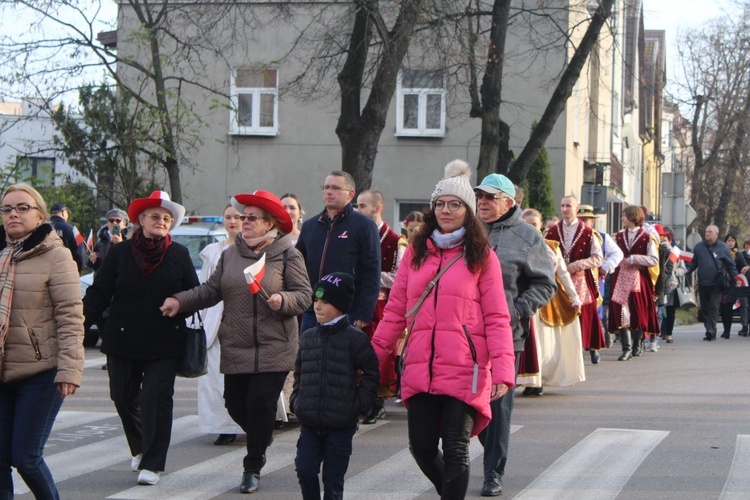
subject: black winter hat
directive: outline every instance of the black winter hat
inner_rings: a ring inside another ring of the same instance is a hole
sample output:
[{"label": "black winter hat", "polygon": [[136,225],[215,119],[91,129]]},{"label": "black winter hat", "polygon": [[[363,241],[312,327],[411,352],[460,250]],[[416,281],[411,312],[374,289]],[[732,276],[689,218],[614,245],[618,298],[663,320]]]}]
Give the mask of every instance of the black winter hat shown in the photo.
[{"label": "black winter hat", "polygon": [[313,299],[321,299],[331,304],[343,313],[347,313],[351,307],[355,290],[353,277],[347,273],[335,272],[325,276],[313,286]]}]

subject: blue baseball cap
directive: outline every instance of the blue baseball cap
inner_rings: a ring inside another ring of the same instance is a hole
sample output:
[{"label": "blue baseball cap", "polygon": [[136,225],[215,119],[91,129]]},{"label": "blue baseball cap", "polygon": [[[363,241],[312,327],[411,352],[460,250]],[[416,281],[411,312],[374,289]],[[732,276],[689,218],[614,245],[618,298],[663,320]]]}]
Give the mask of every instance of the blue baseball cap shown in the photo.
[{"label": "blue baseball cap", "polygon": [[488,193],[495,194],[502,192],[514,198],[516,193],[514,184],[510,179],[503,175],[494,173],[487,176],[483,179],[481,184],[475,187],[474,190],[481,190]]}]

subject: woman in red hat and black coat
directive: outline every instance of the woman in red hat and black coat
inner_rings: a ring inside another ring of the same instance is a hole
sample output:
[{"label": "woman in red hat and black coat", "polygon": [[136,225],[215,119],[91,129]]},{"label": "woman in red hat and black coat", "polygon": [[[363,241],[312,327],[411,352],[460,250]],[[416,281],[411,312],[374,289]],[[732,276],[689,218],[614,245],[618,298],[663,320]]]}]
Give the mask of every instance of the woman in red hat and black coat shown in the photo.
[{"label": "woman in red hat and black coat", "polygon": [[132,238],[112,246],[83,300],[87,326],[94,323],[108,306],[109,312],[100,350],[107,355],[107,364],[110,380],[110,394],[121,420],[132,456],[131,469],[140,472],[137,483],[148,485],[156,484],[165,466],[171,435],[174,385],[179,359],[184,349],[184,336],[179,334],[185,326],[184,317],[164,317],[159,309],[166,298],[180,291],[191,289],[199,283],[188,249],[172,241],[168,233],[182,222],[185,212],[184,207],[171,201],[164,191],[154,191],[150,197],[133,200],[128,211],[130,220],[137,225]]},{"label": "woman in red hat and black coat", "polygon": [[[270,444],[275,422],[277,401],[287,375],[294,368],[299,338],[297,316],[307,309],[312,301],[312,292],[302,255],[294,247],[288,234],[292,231],[292,223],[280,200],[270,192],[259,190],[251,194],[237,194],[229,202],[243,214],[243,228],[232,246],[225,250],[212,276],[200,286],[189,291],[178,293],[165,301],[161,311],[172,317],[180,311],[191,311],[212,306],[223,300],[224,314],[218,333],[221,346],[220,371],[225,375],[224,386],[225,403],[231,417],[247,433],[247,453],[243,461],[244,472],[240,489],[241,493],[252,493],[258,490],[260,472],[265,463],[266,449]],[[252,295],[243,270],[257,262],[265,255],[265,270],[260,281],[262,289]]]}]

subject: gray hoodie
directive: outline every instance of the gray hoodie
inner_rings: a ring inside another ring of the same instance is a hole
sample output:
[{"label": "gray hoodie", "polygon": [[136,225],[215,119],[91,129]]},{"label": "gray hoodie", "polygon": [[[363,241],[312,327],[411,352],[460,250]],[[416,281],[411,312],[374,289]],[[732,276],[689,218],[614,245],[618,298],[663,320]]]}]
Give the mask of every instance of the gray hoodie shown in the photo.
[{"label": "gray hoodie", "polygon": [[541,307],[547,304],[557,290],[554,272],[543,237],[538,230],[523,220],[521,211],[516,204],[507,214],[496,221],[488,224],[490,244],[500,260],[502,270],[504,287],[510,315],[514,338],[514,351],[523,351],[525,339],[528,335],[530,318]]}]

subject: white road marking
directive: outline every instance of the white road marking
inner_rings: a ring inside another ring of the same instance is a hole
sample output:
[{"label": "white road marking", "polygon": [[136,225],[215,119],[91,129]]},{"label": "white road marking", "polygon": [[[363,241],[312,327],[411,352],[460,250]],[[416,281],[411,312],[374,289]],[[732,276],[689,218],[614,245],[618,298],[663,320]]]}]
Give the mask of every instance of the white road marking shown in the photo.
[{"label": "white road marking", "polygon": [[[344,495],[347,500],[368,500],[373,498],[373,492],[377,492],[377,497],[390,500],[408,500],[434,489],[432,483],[424,476],[411,455],[410,450],[406,448],[346,481],[344,489]],[[473,461],[483,456],[483,447],[475,437],[470,444],[470,459]],[[511,425],[511,434],[524,426]],[[481,460],[477,466],[482,467]],[[397,482],[394,478],[398,478]]]},{"label": "white road marking", "polygon": [[[142,500],[153,499],[199,500],[214,497],[228,491],[238,493],[242,475],[242,462],[246,452],[245,447],[196,464],[181,470],[162,475],[158,484],[153,487],[136,486],[130,489],[114,494],[106,498],[113,499]],[[293,464],[296,454],[296,444],[300,433],[290,431],[277,435],[267,453],[267,462],[261,472],[261,486],[263,476]],[[372,425],[361,425],[354,439],[389,422],[381,420]]]},{"label": "white road marking", "polygon": [[750,468],[750,435],[737,435],[735,451],[731,467],[726,481],[721,494],[718,500],[745,500],[750,498],[750,474],[747,473]]},{"label": "white road marking", "polygon": [[[52,473],[56,483],[109,467],[115,464],[126,461],[129,467],[130,460],[128,447],[124,434],[116,437],[89,444],[66,451],[45,456],[45,460]],[[199,431],[197,414],[176,419],[173,423],[171,444],[174,445],[205,435]],[[30,491],[18,474],[14,470],[13,477],[15,494],[19,495]]]},{"label": "white road marking", "polygon": [[614,499],[619,493],[638,467],[649,454],[669,433],[665,431],[659,431],[599,428],[581,441],[562,456],[517,496],[515,500],[540,500],[544,499],[557,500],[567,499],[576,500],[599,500]]}]

